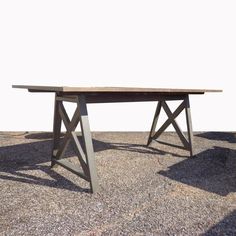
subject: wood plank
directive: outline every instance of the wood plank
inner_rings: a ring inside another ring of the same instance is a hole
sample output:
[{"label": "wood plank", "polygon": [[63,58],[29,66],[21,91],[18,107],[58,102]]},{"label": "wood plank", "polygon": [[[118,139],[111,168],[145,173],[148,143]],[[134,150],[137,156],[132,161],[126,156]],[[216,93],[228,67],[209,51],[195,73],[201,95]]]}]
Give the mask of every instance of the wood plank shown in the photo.
[{"label": "wood plank", "polygon": [[11,87],[16,88],[27,89],[31,92],[55,92],[74,93],[72,92],[79,93],[108,93],[106,92],[113,93],[127,93],[125,92],[134,93],[140,93],[138,92],[145,93],[173,93],[194,94],[201,94],[207,92],[222,92],[222,90],[210,89],[188,89],[182,88],[184,89],[176,88],[149,88],[127,87],[79,87],[57,86],[44,86],[24,85],[14,85]]},{"label": "wood plank", "polygon": [[48,92],[46,91],[55,92],[61,92],[63,91],[63,87],[53,86],[40,86],[24,85],[12,85],[12,88],[18,88],[22,89],[35,90],[41,91],[44,92],[42,91]]}]

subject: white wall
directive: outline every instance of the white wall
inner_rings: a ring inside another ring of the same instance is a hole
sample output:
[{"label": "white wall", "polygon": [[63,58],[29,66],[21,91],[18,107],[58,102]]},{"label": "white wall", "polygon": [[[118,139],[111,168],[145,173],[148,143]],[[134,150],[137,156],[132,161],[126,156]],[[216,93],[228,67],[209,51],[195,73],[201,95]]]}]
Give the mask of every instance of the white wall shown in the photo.
[{"label": "white wall", "polygon": [[[98,86],[168,87],[177,88],[219,88],[225,91],[221,94],[208,94],[201,96],[191,96],[192,113],[194,130],[199,131],[211,130],[232,131],[236,130],[235,82],[236,72],[236,0],[205,0],[191,1],[187,0],[171,1],[124,0],[114,1],[109,0],[91,1],[73,1],[27,0],[15,1],[0,1],[0,83],[1,87],[0,100],[1,107],[0,124],[0,130],[11,131],[52,130],[53,94],[31,94],[24,90],[11,89],[12,84]],[[129,104],[109,104],[89,105],[90,124],[93,130],[114,130],[129,131],[149,130],[155,107],[154,103],[133,103]],[[182,118],[179,123],[184,123]]]}]

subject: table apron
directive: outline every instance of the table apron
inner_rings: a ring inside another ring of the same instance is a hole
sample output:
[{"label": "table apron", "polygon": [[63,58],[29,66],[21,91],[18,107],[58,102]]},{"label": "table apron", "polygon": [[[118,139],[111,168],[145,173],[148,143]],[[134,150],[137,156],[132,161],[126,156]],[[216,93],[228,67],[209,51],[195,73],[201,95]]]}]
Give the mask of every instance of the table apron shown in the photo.
[{"label": "table apron", "polygon": [[[168,95],[162,94],[157,94],[147,93],[143,94],[137,93],[139,94],[133,93],[128,93],[122,94],[116,93],[118,94],[112,93],[113,94],[107,93],[96,94],[92,93],[87,93],[89,94],[83,94],[86,100],[86,103],[110,103],[131,102],[141,102],[162,101],[184,100],[188,94],[173,94]],[[57,100],[65,101],[70,102],[75,102],[78,96],[80,96],[79,94],[63,93],[57,93]]]}]

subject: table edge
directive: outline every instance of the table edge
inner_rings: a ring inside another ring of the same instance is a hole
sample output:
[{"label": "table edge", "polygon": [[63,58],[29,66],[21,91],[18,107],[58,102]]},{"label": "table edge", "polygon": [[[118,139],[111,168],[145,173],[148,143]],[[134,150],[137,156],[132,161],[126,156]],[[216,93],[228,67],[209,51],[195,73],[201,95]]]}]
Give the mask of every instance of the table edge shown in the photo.
[{"label": "table edge", "polygon": [[12,88],[24,89],[28,89],[30,93],[31,92],[55,92],[76,93],[175,93],[196,94],[201,94],[209,92],[223,92],[223,90],[219,89],[194,89],[166,88],[148,88],[142,87],[144,88],[136,87],[78,87],[56,86],[43,86],[23,85],[12,85]]}]

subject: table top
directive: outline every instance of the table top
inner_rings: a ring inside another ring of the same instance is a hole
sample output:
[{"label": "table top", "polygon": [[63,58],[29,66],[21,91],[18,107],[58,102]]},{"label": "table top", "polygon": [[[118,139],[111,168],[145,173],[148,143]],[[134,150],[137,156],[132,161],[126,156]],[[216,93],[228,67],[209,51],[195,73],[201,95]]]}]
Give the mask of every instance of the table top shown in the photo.
[{"label": "table top", "polygon": [[27,89],[31,92],[50,92],[81,93],[165,93],[163,94],[168,93],[168,94],[172,93],[177,94],[175,93],[188,94],[203,94],[206,92],[222,92],[222,90],[210,89],[190,89],[168,88],[149,88],[127,87],[79,87],[57,86],[45,86],[23,85],[14,85],[11,87],[16,88]]}]

